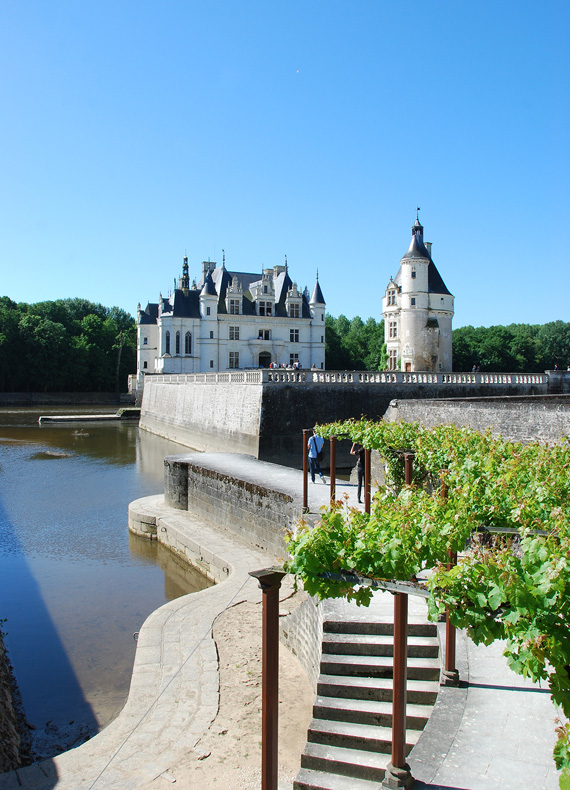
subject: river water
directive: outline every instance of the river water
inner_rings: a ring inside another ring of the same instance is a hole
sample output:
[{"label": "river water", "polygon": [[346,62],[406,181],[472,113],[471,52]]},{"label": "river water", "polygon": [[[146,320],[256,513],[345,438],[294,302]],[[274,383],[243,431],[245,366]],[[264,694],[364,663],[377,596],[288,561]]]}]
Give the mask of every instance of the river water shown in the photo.
[{"label": "river water", "polygon": [[42,733],[48,721],[53,734],[73,723],[92,733],[108,724],[120,711],[126,701],[136,645],[134,636],[150,613],[169,600],[209,585],[205,578],[157,544],[127,533],[127,510],[130,500],[163,491],[163,456],[184,453],[186,448],[139,430],[136,425],[124,423],[82,423],[38,426],[39,414],[113,412],[109,407],[68,408],[64,407],[0,408],[0,620],[6,643],[21,692],[27,719]]}]

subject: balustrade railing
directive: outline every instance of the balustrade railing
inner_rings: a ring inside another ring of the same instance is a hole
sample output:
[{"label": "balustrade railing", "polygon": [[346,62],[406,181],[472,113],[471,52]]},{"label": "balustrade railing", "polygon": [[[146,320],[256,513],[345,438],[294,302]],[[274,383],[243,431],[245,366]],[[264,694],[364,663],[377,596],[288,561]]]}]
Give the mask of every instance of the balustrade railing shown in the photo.
[{"label": "balustrade railing", "polygon": [[146,380],[175,384],[194,383],[297,384],[339,384],[343,385],[358,384],[440,385],[497,386],[508,386],[536,385],[546,387],[549,380],[548,374],[542,374],[467,372],[432,373],[425,372],[371,371],[298,370],[277,368],[269,369],[230,371],[213,373],[177,374],[147,374]]}]

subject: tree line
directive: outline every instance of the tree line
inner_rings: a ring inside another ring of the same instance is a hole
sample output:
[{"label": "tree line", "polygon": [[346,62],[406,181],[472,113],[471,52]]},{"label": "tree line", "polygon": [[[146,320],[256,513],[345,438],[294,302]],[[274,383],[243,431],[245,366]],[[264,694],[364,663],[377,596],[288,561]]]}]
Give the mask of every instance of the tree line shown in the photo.
[{"label": "tree line", "polygon": [[40,302],[32,304],[17,303],[5,296],[0,298],[0,392],[121,392],[127,389],[128,375],[136,371],[136,326],[134,318],[117,306],[109,308],[79,298]]},{"label": "tree line", "polygon": [[[559,320],[540,325],[512,324],[505,326],[477,327],[467,326],[453,330],[453,369],[457,371],[470,371],[475,367],[483,371],[496,372],[541,372],[547,369],[566,369],[570,363],[570,323]],[[388,360],[384,336],[384,322],[370,318],[365,322],[358,316],[350,320],[342,314],[337,318],[326,314],[325,362],[327,369],[346,370],[386,370]]]}]

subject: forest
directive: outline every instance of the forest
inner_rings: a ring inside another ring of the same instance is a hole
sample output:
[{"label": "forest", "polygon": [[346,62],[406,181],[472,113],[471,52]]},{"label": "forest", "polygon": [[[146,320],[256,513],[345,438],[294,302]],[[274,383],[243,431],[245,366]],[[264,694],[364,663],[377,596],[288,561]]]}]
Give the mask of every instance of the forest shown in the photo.
[{"label": "forest", "polygon": [[[129,374],[136,372],[136,325],[133,317],[119,307],[108,308],[81,298],[61,299],[30,304],[13,302],[7,295],[0,298],[0,392],[125,392]],[[468,326],[453,330],[453,370],[470,371],[475,366],[482,371],[499,372],[539,372],[557,367],[565,370],[570,364],[570,323],[559,320],[541,325],[513,324],[506,326],[478,327]],[[344,314],[336,318],[326,314],[326,368],[336,370],[384,370],[387,366],[387,355],[384,340],[384,322],[370,318],[365,322],[357,316],[349,320]]]},{"label": "forest", "polygon": [[[482,371],[497,372],[541,372],[548,369],[566,369],[570,364],[570,323],[559,320],[540,325],[512,324],[505,326],[478,327],[468,326],[453,330],[453,371],[471,371],[474,366]],[[350,320],[343,315],[336,318],[326,315],[326,365],[327,369],[350,370],[385,370],[387,363],[386,348],[384,342],[384,322],[370,318],[365,322],[358,316]]]},{"label": "forest", "polygon": [[134,318],[118,307],[109,308],[78,298],[40,302],[33,304],[17,303],[5,296],[0,298],[0,392],[123,392],[127,390],[128,374],[136,372],[136,327]]}]

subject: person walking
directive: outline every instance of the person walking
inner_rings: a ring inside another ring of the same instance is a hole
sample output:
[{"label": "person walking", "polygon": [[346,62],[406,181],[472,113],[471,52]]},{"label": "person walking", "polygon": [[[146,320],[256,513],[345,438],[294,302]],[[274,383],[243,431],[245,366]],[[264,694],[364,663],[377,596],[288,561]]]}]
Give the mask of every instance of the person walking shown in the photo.
[{"label": "person walking", "polygon": [[315,474],[319,475],[322,482],[326,485],[326,480],[322,473],[319,462],[319,455],[321,454],[324,443],[324,439],[316,434],[316,432],[313,428],[313,436],[310,437],[308,443],[308,451],[309,469],[312,482],[315,483]]},{"label": "person walking", "polygon": [[365,472],[365,448],[354,442],[349,454],[358,456],[357,467],[357,478],[358,482],[357,493],[357,500],[359,504],[362,504],[361,497],[362,486]]}]

